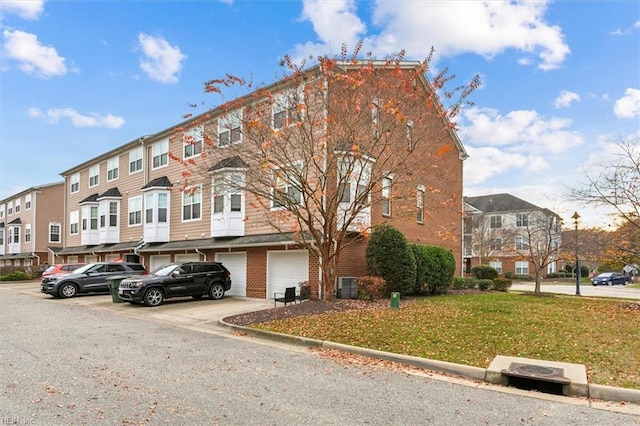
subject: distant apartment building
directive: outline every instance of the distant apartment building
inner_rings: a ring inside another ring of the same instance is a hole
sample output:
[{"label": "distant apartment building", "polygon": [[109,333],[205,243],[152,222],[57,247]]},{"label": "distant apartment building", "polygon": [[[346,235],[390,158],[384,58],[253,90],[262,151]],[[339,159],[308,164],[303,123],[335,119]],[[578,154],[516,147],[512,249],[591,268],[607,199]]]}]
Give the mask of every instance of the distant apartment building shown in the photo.
[{"label": "distant apartment building", "polygon": [[464,234],[463,254],[466,274],[470,272],[472,267],[480,264],[493,266],[500,274],[523,275],[533,274],[533,265],[530,260],[536,255],[549,256],[548,264],[542,272],[544,277],[549,273],[557,272],[559,251],[561,246],[562,219],[555,213],[547,209],[542,208],[509,194],[502,193],[471,197],[464,197]]},{"label": "distant apartment building", "polygon": [[[261,197],[243,189],[260,154],[249,149],[243,154],[238,154],[250,129],[244,128],[251,114],[269,114],[271,127],[266,133],[281,131],[296,120],[303,120],[282,94],[301,91],[289,81],[280,81],[261,91],[272,94],[241,98],[233,102],[233,108],[218,108],[151,135],[142,137],[64,171],[64,208],[63,249],[56,251],[55,262],[86,262],[118,260],[141,262],[150,270],[172,261],[211,260],[221,261],[231,271],[233,284],[229,295],[264,298],[307,280],[317,295],[319,285],[319,261],[299,242],[300,228],[296,221],[283,215],[282,202],[295,200],[304,209],[318,208],[303,203],[294,182],[280,179],[274,169],[273,189]],[[421,159],[421,166],[395,174],[389,173],[375,183],[373,196],[382,201],[364,208],[348,229],[354,236],[354,243],[345,248],[336,269],[338,278],[366,275],[365,251],[367,239],[361,231],[387,222],[402,231],[410,242],[443,246],[451,250],[460,266],[462,261],[462,164],[467,154],[453,130],[443,131],[443,118],[436,114],[419,122],[410,122],[396,137],[398,144],[384,156],[400,155],[410,149]],[[338,187],[337,179],[332,191],[340,191],[340,203],[334,207],[339,211],[359,197],[359,183],[354,181]],[[384,158],[371,158],[364,153],[358,171],[347,172],[369,177],[384,164]],[[331,114],[333,106],[314,98],[310,92],[305,92],[306,114]],[[198,176],[190,176],[187,186],[184,163],[203,160],[205,153],[211,165]],[[372,111],[367,110],[365,127],[379,133],[376,99],[371,97]],[[298,157],[292,140],[291,163],[304,168],[304,162],[318,159]],[[412,146],[411,133],[426,135],[429,144]],[[323,92],[327,99],[340,95],[339,88],[327,84]],[[431,90],[427,81],[420,79],[413,87],[427,94]],[[322,132],[331,141],[332,129],[319,127],[313,132]],[[312,68],[308,81],[324,78]],[[408,70],[416,69],[415,61],[402,64]],[[342,141],[325,148],[340,151]],[[444,206],[433,215],[427,209],[432,206]],[[275,228],[273,218],[282,216],[282,223]],[[268,102],[269,98],[284,98],[284,103]],[[357,112],[340,109],[332,113],[349,114]],[[231,181],[238,184],[230,186],[222,183]],[[437,160],[438,169],[430,167]],[[399,192],[407,196],[394,198]]]},{"label": "distant apartment building", "polygon": [[62,248],[64,213],[64,181],[29,188],[0,201],[0,267],[8,267],[32,270],[53,262],[55,251]]}]

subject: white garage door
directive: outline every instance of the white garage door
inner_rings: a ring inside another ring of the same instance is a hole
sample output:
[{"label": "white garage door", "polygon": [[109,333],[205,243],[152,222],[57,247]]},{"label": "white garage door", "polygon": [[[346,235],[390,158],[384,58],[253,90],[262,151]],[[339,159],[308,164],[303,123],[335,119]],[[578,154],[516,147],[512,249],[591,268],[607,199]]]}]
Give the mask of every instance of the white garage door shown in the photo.
[{"label": "white garage door", "polygon": [[234,296],[246,297],[246,291],[247,281],[246,277],[247,261],[247,256],[245,252],[236,252],[232,253],[216,253],[215,260],[220,262],[230,271],[232,284],[231,285],[231,289],[225,295]]},{"label": "white garage door", "polygon": [[308,280],[309,259],[307,250],[293,250],[291,251],[271,251],[267,252],[267,298],[272,300],[275,292],[284,293],[286,287],[298,287],[299,282]]},{"label": "white garage door", "polygon": [[152,255],[154,256],[150,256],[150,259],[149,264],[147,270],[150,273],[157,268],[161,267],[162,266],[171,262],[171,256],[169,255]]},{"label": "white garage door", "polygon": [[176,254],[175,257],[176,262],[194,262],[201,261],[203,260],[199,254],[197,253],[193,253],[195,254]]}]

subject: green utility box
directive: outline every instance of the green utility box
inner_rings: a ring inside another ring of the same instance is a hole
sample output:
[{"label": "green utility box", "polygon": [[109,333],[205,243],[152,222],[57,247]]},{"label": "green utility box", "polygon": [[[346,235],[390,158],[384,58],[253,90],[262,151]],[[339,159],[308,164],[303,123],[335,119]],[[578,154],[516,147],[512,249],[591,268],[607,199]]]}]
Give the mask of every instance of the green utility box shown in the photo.
[{"label": "green utility box", "polygon": [[398,292],[392,292],[391,295],[391,308],[395,309],[399,309],[400,293]]}]

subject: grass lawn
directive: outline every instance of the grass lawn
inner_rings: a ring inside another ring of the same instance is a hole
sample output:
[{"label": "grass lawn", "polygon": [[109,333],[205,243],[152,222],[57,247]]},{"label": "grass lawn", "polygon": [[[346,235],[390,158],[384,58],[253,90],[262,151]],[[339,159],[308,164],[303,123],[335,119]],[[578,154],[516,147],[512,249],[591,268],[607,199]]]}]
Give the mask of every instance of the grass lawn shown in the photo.
[{"label": "grass lawn", "polygon": [[640,389],[640,309],[630,309],[638,302],[557,295],[538,298],[529,294],[490,293],[428,297],[409,304],[401,300],[400,309],[377,308],[293,318],[257,325],[256,327],[273,331],[396,353],[404,354],[486,368],[496,355],[513,356],[585,364],[590,383]]}]

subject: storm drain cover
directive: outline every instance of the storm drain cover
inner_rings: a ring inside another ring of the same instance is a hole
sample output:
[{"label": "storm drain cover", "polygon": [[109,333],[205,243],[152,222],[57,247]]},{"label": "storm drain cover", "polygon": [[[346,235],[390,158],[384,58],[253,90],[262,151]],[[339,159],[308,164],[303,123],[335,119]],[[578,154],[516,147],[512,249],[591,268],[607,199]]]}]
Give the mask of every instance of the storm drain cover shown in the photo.
[{"label": "storm drain cover", "polygon": [[565,384],[569,384],[570,380],[564,376],[564,369],[560,368],[551,367],[528,364],[514,362],[510,364],[508,369],[502,369],[501,374],[509,376],[519,377],[528,379],[552,382]]}]

